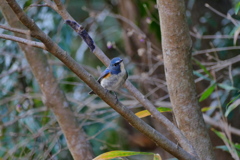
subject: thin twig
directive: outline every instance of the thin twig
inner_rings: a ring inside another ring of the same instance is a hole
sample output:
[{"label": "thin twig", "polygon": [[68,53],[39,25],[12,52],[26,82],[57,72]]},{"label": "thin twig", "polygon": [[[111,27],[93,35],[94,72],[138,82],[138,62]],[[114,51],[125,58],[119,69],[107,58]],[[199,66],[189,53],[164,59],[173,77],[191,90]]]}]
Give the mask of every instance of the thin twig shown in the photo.
[{"label": "thin twig", "polygon": [[[223,130],[224,130],[224,125],[223,127],[222,123],[220,123],[212,119],[212,118],[205,114],[203,114],[203,115],[205,122],[209,124],[214,127],[219,128]],[[230,132],[235,135],[240,136],[240,130],[236,128],[230,126],[229,129]]]},{"label": "thin twig", "polygon": [[2,129],[11,125],[17,122],[18,122],[18,120],[22,119],[28,116],[31,116],[36,113],[43,112],[48,110],[47,107],[43,107],[35,109],[28,110],[28,111],[24,113],[19,116],[15,117],[13,120],[6,122],[1,125],[0,126],[1,130]]},{"label": "thin twig", "polygon": [[236,56],[232,58],[222,61],[220,61],[215,65],[211,67],[207,67],[207,70],[213,70],[218,71],[230,65],[233,65],[235,63],[240,62],[240,55]]},{"label": "thin twig", "polygon": [[[234,39],[234,36],[226,35],[200,35],[199,33],[191,32],[190,31],[190,35],[198,39]],[[237,39],[240,39],[240,36],[238,36]]]},{"label": "thin twig", "polygon": [[48,7],[50,6],[46,3],[44,4],[32,4],[28,7]]},{"label": "thin twig", "polygon": [[5,34],[0,34],[0,38],[1,38],[5,39],[10,40],[24,44],[34,47],[40,48],[46,50],[47,50],[44,44],[40,42],[33,41],[26,39],[18,37]]},{"label": "thin twig", "polygon": [[8,27],[9,26],[0,25],[0,28],[11,31],[17,33],[23,34],[26,35],[30,35],[30,31],[29,30],[25,30],[16,28]]},{"label": "thin twig", "polygon": [[228,14],[227,16],[224,14],[218,11],[212,7],[207,3],[206,2],[205,7],[207,7],[208,8],[215,13],[220,16],[229,20],[236,26],[239,24],[236,20],[231,17],[232,16]]},{"label": "thin twig", "polygon": [[225,47],[219,48],[208,49],[204,50],[196,51],[193,52],[193,56],[201,54],[209,53],[214,52],[223,51],[232,50],[236,50],[240,49],[240,46],[233,46],[229,47]]},{"label": "thin twig", "polygon": [[8,76],[16,72],[19,72],[28,68],[30,69],[29,66],[22,66],[24,67],[20,67],[13,69],[7,71],[2,73],[1,75],[0,73],[0,79],[4,77]]}]

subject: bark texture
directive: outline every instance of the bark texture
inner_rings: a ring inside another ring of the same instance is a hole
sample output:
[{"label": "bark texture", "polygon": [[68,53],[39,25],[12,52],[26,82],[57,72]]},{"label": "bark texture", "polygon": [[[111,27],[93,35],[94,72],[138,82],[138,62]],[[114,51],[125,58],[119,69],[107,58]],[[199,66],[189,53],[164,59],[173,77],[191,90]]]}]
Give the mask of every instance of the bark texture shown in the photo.
[{"label": "bark texture", "polygon": [[171,101],[173,108],[173,110],[176,120],[178,126],[183,133],[191,143],[197,152],[200,159],[205,160],[210,160],[215,159],[214,157],[212,145],[202,116],[196,93],[194,81],[192,72],[191,55],[191,45],[192,43],[190,38],[189,31],[186,21],[184,1],[182,0],[157,0],[158,4],[159,13],[160,19],[160,23],[162,35],[162,44],[166,78]]},{"label": "bark texture", "polygon": [[[148,74],[148,76],[152,78],[165,79],[163,64],[157,67],[153,73],[149,74],[154,67],[153,65],[160,62],[158,56],[162,55],[161,46],[157,46],[161,53],[154,51],[157,48],[153,48],[153,44],[158,44],[161,42],[156,38],[157,36],[150,31],[150,25],[146,22],[146,18],[142,17],[140,12],[138,6],[139,1],[133,0],[129,1],[123,0],[119,0],[118,7],[118,11],[121,16],[126,18],[129,21],[123,21],[122,19],[118,19],[121,25],[124,30],[123,33],[124,45],[126,53],[131,59],[134,63],[142,65],[136,65],[134,71],[134,75],[140,75],[143,73]],[[178,141],[181,145],[187,152],[192,152],[184,146],[182,142],[175,139],[173,135],[168,131],[169,126],[165,127],[154,118],[152,122],[156,130],[157,130],[169,139],[174,141],[174,140]],[[147,80],[143,80],[142,81],[140,77],[140,85],[139,85],[141,92],[146,94],[157,88],[155,82],[150,82]],[[165,96],[167,90],[165,85],[162,87],[149,97],[153,101],[161,97]],[[158,147],[158,151],[163,159],[174,158],[168,152]],[[161,113],[170,120],[172,117],[172,113]],[[144,32],[141,33],[140,31],[133,27],[131,23],[134,23],[138,28]],[[138,40],[142,33],[144,38],[145,36],[145,41]],[[144,51],[142,55],[137,54],[140,49]],[[131,30],[134,30],[134,34],[128,35]],[[152,6],[148,6],[148,8],[150,11]]]},{"label": "bark texture", "polygon": [[[70,108],[67,100],[64,93],[60,88],[57,81],[53,75],[51,68],[46,60],[47,58],[45,54],[39,52],[42,52],[30,46],[22,45],[24,44],[18,44],[24,53],[34,75],[38,82],[40,87],[43,94],[43,99],[46,106],[51,109],[56,117],[59,124],[62,130],[67,141],[68,147],[72,155],[75,160],[91,160],[93,157],[90,145],[86,139],[86,135],[82,129],[80,128],[74,115]],[[5,0],[0,0],[1,5],[0,6],[2,12],[6,20],[11,27],[18,28],[23,28],[23,25],[19,21],[17,17]],[[16,34],[15,35],[22,37],[22,35]]]}]

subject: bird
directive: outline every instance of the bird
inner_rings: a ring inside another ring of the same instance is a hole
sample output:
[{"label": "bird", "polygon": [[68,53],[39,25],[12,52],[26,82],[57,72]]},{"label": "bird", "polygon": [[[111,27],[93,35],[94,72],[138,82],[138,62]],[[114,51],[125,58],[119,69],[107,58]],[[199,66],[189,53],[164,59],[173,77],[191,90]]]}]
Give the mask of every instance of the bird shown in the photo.
[{"label": "bird", "polygon": [[[108,91],[112,91],[114,94],[116,98],[118,98],[117,97],[114,91],[117,91],[125,82],[128,77],[128,75],[127,71],[126,71],[123,63],[123,59],[122,59],[118,57],[114,57],[110,62],[109,66],[102,72],[100,76],[97,80],[103,88],[107,90]],[[89,94],[95,94],[94,91],[90,91]]]}]

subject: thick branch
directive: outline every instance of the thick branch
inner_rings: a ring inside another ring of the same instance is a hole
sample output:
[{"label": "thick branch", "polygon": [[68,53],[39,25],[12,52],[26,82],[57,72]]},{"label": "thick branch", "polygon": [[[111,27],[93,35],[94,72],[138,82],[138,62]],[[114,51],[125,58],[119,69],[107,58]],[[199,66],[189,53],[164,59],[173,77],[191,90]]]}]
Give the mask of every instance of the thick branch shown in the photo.
[{"label": "thick branch", "polygon": [[[83,67],[78,64],[64,51],[45,34],[41,31],[35,23],[28,17],[26,15],[22,10],[18,4],[13,0],[7,0],[9,4],[16,14],[21,22],[31,31],[31,35],[36,38],[43,42],[48,50],[54,55],[58,58],[67,66],[92,89],[95,90],[93,91],[108,104],[124,117],[133,126],[142,132],[149,137],[159,145],[166,150],[178,158],[183,159],[196,159],[181,148],[178,147],[173,143],[167,139],[143,121],[138,118],[130,111],[119,102],[115,102],[115,97],[110,94],[105,92],[105,91],[96,81],[90,74],[85,71]],[[94,51],[97,49],[95,47]]]},{"label": "thick branch", "polygon": [[197,152],[200,159],[209,160],[214,159],[213,150],[207,130],[202,115],[196,94],[192,68],[191,61],[191,41],[189,32],[188,27],[186,22],[185,7],[184,0],[157,0],[158,4],[159,15],[161,24],[162,42],[164,61],[166,79],[174,114],[178,125],[180,129],[191,143]]},{"label": "thick branch", "polygon": [[1,38],[14,41],[17,42],[27,45],[34,47],[40,48],[46,50],[46,48],[44,44],[40,42],[33,41],[18,37],[5,34],[0,34],[0,38]]}]

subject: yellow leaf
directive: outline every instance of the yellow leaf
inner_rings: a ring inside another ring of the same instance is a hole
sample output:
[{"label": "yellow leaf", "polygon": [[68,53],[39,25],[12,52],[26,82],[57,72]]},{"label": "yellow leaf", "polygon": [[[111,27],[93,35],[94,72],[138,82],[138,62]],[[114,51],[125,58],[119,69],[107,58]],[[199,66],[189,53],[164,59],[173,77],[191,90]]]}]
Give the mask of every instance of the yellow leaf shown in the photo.
[{"label": "yellow leaf", "polygon": [[[136,113],[134,114],[140,118],[143,118],[151,115],[149,111],[148,110],[144,110]],[[159,107],[156,109],[160,112],[169,112],[173,110],[171,108],[163,107]]]},{"label": "yellow leaf", "polygon": [[93,159],[94,160],[106,160],[120,157],[124,157],[136,155],[153,155],[153,153],[144,152],[140,152],[128,151],[116,150],[118,151],[112,151],[104,153]]},{"label": "yellow leaf", "polygon": [[201,112],[205,112],[211,110],[213,108],[211,107],[203,107],[201,110]]}]

